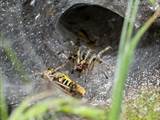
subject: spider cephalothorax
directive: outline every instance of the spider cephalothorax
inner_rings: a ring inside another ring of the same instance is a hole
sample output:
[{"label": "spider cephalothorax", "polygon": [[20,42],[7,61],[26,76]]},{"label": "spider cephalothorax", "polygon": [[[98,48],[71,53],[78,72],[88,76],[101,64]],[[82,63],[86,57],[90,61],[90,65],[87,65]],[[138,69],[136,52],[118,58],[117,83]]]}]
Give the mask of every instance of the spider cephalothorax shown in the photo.
[{"label": "spider cephalothorax", "polygon": [[74,69],[75,70],[79,72],[85,71],[88,67],[88,63],[85,61],[83,60],[75,66]]},{"label": "spider cephalothorax", "polygon": [[88,50],[81,48],[79,48],[76,54],[73,55],[69,57],[71,61],[74,65],[74,66],[73,70],[82,73],[80,72],[88,71],[92,70],[95,64],[98,63],[102,63],[102,59],[100,58],[102,58],[102,54],[112,48],[109,46],[105,48],[96,54],[95,52],[90,49],[86,49]]}]

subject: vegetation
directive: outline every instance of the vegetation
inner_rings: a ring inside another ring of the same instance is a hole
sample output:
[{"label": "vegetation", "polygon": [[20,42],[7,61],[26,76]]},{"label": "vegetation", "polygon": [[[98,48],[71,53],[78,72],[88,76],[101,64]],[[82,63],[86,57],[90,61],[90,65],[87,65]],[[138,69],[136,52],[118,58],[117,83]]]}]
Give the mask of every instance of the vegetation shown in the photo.
[{"label": "vegetation", "polygon": [[132,0],[134,1],[129,1],[128,8],[127,10],[125,19],[121,36],[119,49],[119,53],[118,57],[116,73],[115,78],[115,82],[113,90],[113,95],[112,106],[109,118],[111,120],[117,120],[119,117],[121,109],[121,106],[123,95],[125,84],[125,80],[126,80],[129,69],[129,67],[133,59],[135,49],[140,40],[143,35],[155,20],[159,17],[160,13],[160,7],[158,8],[157,9],[153,16],[147,20],[147,22],[139,29],[135,35],[133,35],[133,26],[135,22],[136,15],[138,8],[139,0]]},{"label": "vegetation", "polygon": [[[8,115],[7,110],[7,106],[6,106],[4,94],[3,83],[4,79],[3,81],[3,76],[0,76],[0,120],[7,120]],[[2,75],[2,71],[0,68],[0,75]]]},{"label": "vegetation", "polygon": [[23,65],[19,59],[18,58],[15,51],[14,50],[13,48],[12,50],[11,43],[6,39],[5,38],[3,35],[3,34],[0,33],[0,42],[3,44],[0,44],[0,48],[1,46],[4,50],[8,58],[11,62],[14,68],[17,72],[19,75],[21,79],[22,80],[24,80],[22,81],[28,83],[29,78],[24,69]]},{"label": "vegetation", "polygon": [[[136,98],[125,99],[122,107],[123,96],[125,85],[125,80],[126,80],[130,65],[133,59],[135,49],[142,36],[157,18],[160,14],[160,7],[157,8],[155,12],[133,36],[133,30],[139,3],[139,0],[130,0],[128,6],[122,31],[120,42],[117,66],[115,77],[115,82],[113,90],[112,99],[112,104],[110,108],[97,108],[92,106],[88,106],[85,104],[75,99],[70,97],[63,99],[58,98],[56,99],[48,99],[44,100],[34,103],[30,97],[25,100],[14,110],[10,116],[7,115],[7,109],[4,97],[3,86],[3,77],[0,78],[0,120],[34,120],[34,118],[41,120],[46,113],[52,113],[52,115],[56,115],[59,113],[63,113],[69,115],[76,115],[85,118],[95,120],[107,120],[105,119],[114,120],[122,119],[131,120],[158,120],[160,115],[160,94],[158,94],[160,90],[156,88],[150,88],[140,89],[138,94]],[[7,45],[6,51],[9,56],[15,56],[13,57],[9,57],[10,61],[14,61],[16,70],[21,72],[19,74],[24,74],[22,67],[12,49]],[[155,0],[150,0],[152,4]],[[0,39],[4,39],[2,36]]]},{"label": "vegetation", "polygon": [[160,89],[158,88],[156,88],[152,86],[148,87],[144,86],[141,88],[140,88],[139,92],[136,97],[132,98],[130,98],[125,101],[124,110],[122,114],[123,118],[126,120],[159,120],[160,114],[160,93],[159,95]]}]

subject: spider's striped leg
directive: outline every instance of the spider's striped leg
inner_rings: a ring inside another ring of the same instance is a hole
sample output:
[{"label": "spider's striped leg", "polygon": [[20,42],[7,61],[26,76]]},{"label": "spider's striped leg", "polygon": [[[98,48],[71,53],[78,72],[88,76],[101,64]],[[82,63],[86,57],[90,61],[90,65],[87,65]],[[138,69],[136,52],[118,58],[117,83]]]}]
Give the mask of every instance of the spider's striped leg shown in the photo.
[{"label": "spider's striped leg", "polygon": [[107,46],[107,47],[103,49],[97,54],[97,58],[100,58],[98,59],[102,58],[102,55],[110,49],[113,49],[109,46]]},{"label": "spider's striped leg", "polygon": [[87,59],[91,53],[91,49],[89,49],[86,54],[84,58],[84,60],[88,60]]},{"label": "spider's striped leg", "polygon": [[94,66],[96,61],[97,61],[97,56],[94,54],[89,60],[88,65],[88,69],[89,71],[93,69]]},{"label": "spider's striped leg", "polygon": [[91,69],[89,68],[88,67],[85,73],[85,80],[84,78],[85,82],[87,82],[87,80],[91,72]]},{"label": "spider's striped leg", "polygon": [[80,47],[77,52],[77,61],[75,62],[79,63],[81,59],[81,54]]}]

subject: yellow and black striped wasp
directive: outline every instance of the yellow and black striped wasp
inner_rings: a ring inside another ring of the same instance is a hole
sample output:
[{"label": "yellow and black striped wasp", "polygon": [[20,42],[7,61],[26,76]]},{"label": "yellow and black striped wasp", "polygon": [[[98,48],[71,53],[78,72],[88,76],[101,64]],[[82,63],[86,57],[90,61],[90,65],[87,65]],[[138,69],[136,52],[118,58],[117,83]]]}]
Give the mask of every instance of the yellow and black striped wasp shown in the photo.
[{"label": "yellow and black striped wasp", "polygon": [[55,68],[48,68],[48,69],[44,71],[41,73],[41,77],[46,80],[48,80],[52,82],[54,82],[64,90],[64,92],[72,96],[77,97],[82,97],[84,96],[86,92],[85,88],[84,88],[74,81],[66,74],[57,70],[60,68],[53,69]]}]

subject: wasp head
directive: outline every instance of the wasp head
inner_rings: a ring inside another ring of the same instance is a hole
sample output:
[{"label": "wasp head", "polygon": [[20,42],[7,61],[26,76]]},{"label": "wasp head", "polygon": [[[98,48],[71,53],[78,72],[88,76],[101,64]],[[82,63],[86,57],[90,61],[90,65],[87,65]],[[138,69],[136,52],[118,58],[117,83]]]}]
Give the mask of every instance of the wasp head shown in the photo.
[{"label": "wasp head", "polygon": [[50,76],[54,74],[54,69],[52,68],[48,68],[48,69],[42,72],[41,77],[44,79],[50,80]]}]

